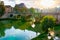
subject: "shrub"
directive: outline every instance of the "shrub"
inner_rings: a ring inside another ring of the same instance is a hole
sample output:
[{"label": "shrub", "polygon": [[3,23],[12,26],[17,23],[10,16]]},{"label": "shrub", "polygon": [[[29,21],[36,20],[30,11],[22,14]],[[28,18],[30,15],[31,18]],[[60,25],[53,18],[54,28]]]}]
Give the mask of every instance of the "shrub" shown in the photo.
[{"label": "shrub", "polygon": [[52,16],[47,16],[49,15],[45,16],[44,16],[41,21],[41,25],[43,30],[46,31],[48,31],[48,28],[53,28],[55,24],[56,19]]}]

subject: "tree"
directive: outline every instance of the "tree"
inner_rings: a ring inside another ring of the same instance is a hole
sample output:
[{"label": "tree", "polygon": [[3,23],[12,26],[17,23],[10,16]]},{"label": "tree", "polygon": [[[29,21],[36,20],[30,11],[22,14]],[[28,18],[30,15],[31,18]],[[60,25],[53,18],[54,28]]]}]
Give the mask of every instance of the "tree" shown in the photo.
[{"label": "tree", "polygon": [[35,14],[35,9],[34,8],[30,8],[29,10],[32,15],[33,18]]},{"label": "tree", "polygon": [[51,16],[47,15],[49,16],[44,16],[42,20],[41,19],[41,24],[43,31],[47,32],[48,30],[48,28],[53,28],[55,25],[56,19],[52,16]]},{"label": "tree", "polygon": [[[40,26],[42,26],[42,33],[40,32],[41,34],[35,38],[34,38],[32,40],[48,40],[48,38],[47,38],[47,32],[48,32],[47,30],[48,30],[48,28],[50,28],[53,29],[54,26],[55,24],[56,19],[53,16],[44,16],[41,21]],[[52,38],[51,40],[53,40]],[[40,28],[41,28],[41,27]],[[40,29],[41,30],[41,29]]]},{"label": "tree", "polygon": [[4,5],[0,5],[0,15],[1,17],[4,13],[5,9]]},{"label": "tree", "polygon": [[[29,17],[30,18],[31,13],[30,15],[28,8],[23,4],[25,3],[20,3],[22,4],[15,5],[14,9],[16,14],[17,14],[17,13],[21,15],[21,17],[28,18]],[[22,7],[22,5],[23,5],[23,6]]]},{"label": "tree", "polygon": [[29,10],[31,13],[35,13],[35,9],[34,8],[30,8]]},{"label": "tree", "polygon": [[[21,3],[22,4],[19,4],[15,5],[14,9],[17,13],[22,14],[26,15],[24,14],[28,13],[28,9],[25,5]],[[23,6],[22,7],[22,5],[23,5]]]}]

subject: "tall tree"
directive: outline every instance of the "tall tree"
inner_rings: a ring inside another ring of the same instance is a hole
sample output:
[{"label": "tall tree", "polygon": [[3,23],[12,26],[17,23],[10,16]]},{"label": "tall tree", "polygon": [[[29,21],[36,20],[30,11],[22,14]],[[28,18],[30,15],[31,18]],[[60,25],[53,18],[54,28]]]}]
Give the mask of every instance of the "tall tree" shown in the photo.
[{"label": "tall tree", "polygon": [[5,9],[4,4],[1,4],[4,2],[0,3],[0,15],[1,17],[4,13]]}]

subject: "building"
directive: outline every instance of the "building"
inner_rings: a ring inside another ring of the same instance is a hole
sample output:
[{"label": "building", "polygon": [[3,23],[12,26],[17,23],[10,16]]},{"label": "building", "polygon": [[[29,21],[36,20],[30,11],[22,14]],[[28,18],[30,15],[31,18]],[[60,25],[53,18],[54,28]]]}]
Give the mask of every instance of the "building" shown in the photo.
[{"label": "building", "polygon": [[9,18],[12,13],[13,15],[13,8],[9,5],[5,5],[5,11],[4,15],[0,18]]},{"label": "building", "polygon": [[5,8],[5,13],[9,13],[13,12],[13,8],[9,5],[6,5]]}]

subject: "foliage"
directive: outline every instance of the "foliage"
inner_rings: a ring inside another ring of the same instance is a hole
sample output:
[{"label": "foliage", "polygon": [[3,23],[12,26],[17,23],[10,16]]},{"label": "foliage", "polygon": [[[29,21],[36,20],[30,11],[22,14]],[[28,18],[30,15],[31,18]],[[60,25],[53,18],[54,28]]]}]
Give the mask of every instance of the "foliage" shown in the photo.
[{"label": "foliage", "polygon": [[[46,35],[47,34],[43,33],[38,36],[32,39],[33,40],[48,40],[46,39]],[[56,27],[56,24],[54,28],[55,32],[55,36],[59,37],[60,39],[60,25],[57,25]],[[43,35],[42,36],[42,34],[43,34]]]},{"label": "foliage", "polygon": [[6,28],[5,28],[3,23],[0,21],[0,37],[5,35],[5,33],[4,32]]},{"label": "foliage", "polygon": [[56,19],[52,16],[44,16],[42,20],[41,21],[42,28],[44,31],[48,31],[48,28],[53,28],[55,24]]},{"label": "foliage", "polygon": [[25,6],[20,8],[20,7],[16,5],[14,8],[14,11],[15,9],[16,13],[23,14],[28,13],[28,10]]},{"label": "foliage", "polygon": [[35,9],[34,8],[30,8],[29,10],[31,13],[35,13]]},{"label": "foliage", "polygon": [[47,34],[45,33],[43,33],[41,34],[35,38],[31,39],[34,40],[49,40],[47,38]]},{"label": "foliage", "polygon": [[38,33],[42,33],[42,31],[40,23],[37,24],[36,23],[34,28],[33,29],[31,25],[26,29],[29,30],[33,31],[37,33],[40,32]]},{"label": "foliage", "polygon": [[0,21],[0,36],[4,36],[5,35],[4,31],[7,29],[9,29],[13,26],[15,27],[13,28],[25,30],[26,29],[30,26],[30,23],[25,21],[26,22],[24,22],[20,20],[3,20],[5,21]]},{"label": "foliage", "polygon": [[1,17],[4,13],[5,9],[4,5],[0,5],[0,15]]},{"label": "foliage", "polygon": [[55,36],[60,37],[60,25],[55,25],[54,29],[55,31]]},{"label": "foliage", "polygon": [[32,15],[32,17],[35,17],[36,13],[35,15],[35,9],[33,7],[29,9],[29,10]]}]

